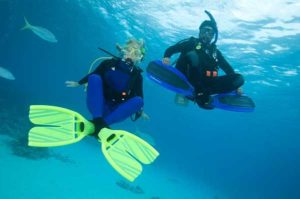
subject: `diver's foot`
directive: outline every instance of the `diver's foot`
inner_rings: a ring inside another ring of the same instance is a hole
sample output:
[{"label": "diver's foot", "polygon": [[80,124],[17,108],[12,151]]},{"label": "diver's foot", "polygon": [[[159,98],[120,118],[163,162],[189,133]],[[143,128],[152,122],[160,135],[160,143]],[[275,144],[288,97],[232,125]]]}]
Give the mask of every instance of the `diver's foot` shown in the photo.
[{"label": "diver's foot", "polygon": [[89,134],[97,139],[99,139],[99,136],[98,136],[100,132],[103,128],[109,128],[109,127],[106,123],[102,117],[97,117],[99,118],[94,118],[93,120],[89,120],[94,124],[95,129],[93,133],[91,134]]},{"label": "diver's foot", "polygon": [[187,106],[188,104],[188,100],[185,96],[178,94],[176,94],[175,97],[175,103],[178,105],[183,106]]}]

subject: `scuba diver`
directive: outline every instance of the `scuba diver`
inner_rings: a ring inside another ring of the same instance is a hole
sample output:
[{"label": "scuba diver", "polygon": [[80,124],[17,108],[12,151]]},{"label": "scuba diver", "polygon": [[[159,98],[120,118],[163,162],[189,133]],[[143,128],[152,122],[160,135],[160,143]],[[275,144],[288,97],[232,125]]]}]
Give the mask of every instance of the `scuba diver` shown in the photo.
[{"label": "scuba diver", "polygon": [[119,58],[115,56],[100,63],[98,67],[91,73],[82,78],[80,81],[66,81],[66,87],[77,87],[86,83],[88,83],[87,92],[87,105],[89,110],[93,117],[92,121],[96,127],[95,132],[99,132],[103,127],[107,127],[114,123],[120,122],[135,114],[134,121],[143,116],[146,120],[148,117],[143,111],[143,107],[144,103],[143,98],[143,79],[141,74],[142,70],[137,66],[141,61],[145,55],[144,44],[144,40],[129,39],[124,47],[117,44],[116,46],[121,54],[122,58]]},{"label": "scuba diver", "polygon": [[118,45],[117,48],[122,54],[122,58],[114,56],[112,58],[102,61],[98,67],[91,73],[82,78],[80,81],[66,81],[66,87],[77,87],[88,82],[87,93],[87,106],[93,117],[93,120],[87,120],[83,116],[76,112],[62,107],[43,105],[30,105],[29,118],[32,123],[38,125],[30,129],[28,136],[28,145],[35,147],[51,147],[62,146],[78,142],[84,138],[91,135],[95,137],[101,144],[101,149],[106,159],[117,172],[129,181],[134,181],[142,172],[142,164],[150,164],[158,157],[159,153],[149,144],[137,136],[127,131],[110,129],[109,125],[122,121],[135,113],[135,117],[131,120],[135,120],[142,116],[147,117],[143,112],[143,94],[141,69],[137,66],[143,58],[145,53],[144,48],[144,43],[142,40],[130,39],[123,48]]},{"label": "scuba diver", "polygon": [[[207,11],[204,12],[209,16],[210,20],[206,20],[202,22],[199,28],[199,38],[192,37],[181,41],[165,50],[164,56],[162,62],[165,64],[170,65],[170,57],[176,53],[181,53],[177,61],[176,66],[177,69],[186,76],[187,80],[191,83],[195,90],[194,96],[186,98],[186,97],[179,94],[176,95],[175,100],[178,104],[186,104],[188,99],[196,102],[200,108],[211,109],[215,108],[211,104],[212,100],[210,96],[214,94],[227,93],[235,90],[241,95],[241,91],[240,87],[244,84],[244,79],[242,75],[235,73],[232,67],[225,59],[217,47],[216,44],[218,37],[218,30],[217,25],[212,15]],[[225,75],[219,77],[218,72],[219,68],[225,72]]]}]

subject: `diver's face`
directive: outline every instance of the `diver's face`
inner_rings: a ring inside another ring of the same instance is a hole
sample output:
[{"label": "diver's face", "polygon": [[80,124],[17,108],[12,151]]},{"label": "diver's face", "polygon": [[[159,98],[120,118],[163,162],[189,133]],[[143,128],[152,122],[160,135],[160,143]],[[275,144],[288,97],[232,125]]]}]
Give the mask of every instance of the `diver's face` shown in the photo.
[{"label": "diver's face", "polygon": [[202,43],[206,44],[210,44],[213,38],[214,38],[215,32],[213,28],[209,26],[205,26],[201,28],[199,34],[199,38],[202,42]]},{"label": "diver's face", "polygon": [[143,56],[141,51],[139,47],[132,46],[128,46],[126,47],[122,50],[123,54],[123,58],[126,60],[130,60],[135,64],[136,64],[140,63]]}]

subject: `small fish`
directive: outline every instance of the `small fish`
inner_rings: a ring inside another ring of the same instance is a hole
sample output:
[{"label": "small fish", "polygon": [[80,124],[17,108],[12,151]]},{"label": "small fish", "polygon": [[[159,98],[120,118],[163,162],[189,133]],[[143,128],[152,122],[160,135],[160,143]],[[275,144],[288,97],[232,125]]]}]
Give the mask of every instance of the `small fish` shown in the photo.
[{"label": "small fish", "polygon": [[120,187],[124,189],[132,192],[138,194],[144,194],[144,193],[143,189],[139,186],[138,185],[136,186],[129,184],[129,183],[122,180],[118,181],[115,183]]},{"label": "small fish", "polygon": [[45,40],[52,43],[56,43],[57,41],[57,40],[54,34],[47,29],[42,27],[36,26],[34,26],[30,24],[29,23],[25,17],[24,18],[25,22],[25,26],[20,30],[24,30],[28,29],[30,30],[35,34],[44,40]]},{"label": "small fish", "polygon": [[9,71],[6,69],[2,67],[0,67],[0,77],[2,77],[9,80],[15,80],[15,78],[13,74]]}]

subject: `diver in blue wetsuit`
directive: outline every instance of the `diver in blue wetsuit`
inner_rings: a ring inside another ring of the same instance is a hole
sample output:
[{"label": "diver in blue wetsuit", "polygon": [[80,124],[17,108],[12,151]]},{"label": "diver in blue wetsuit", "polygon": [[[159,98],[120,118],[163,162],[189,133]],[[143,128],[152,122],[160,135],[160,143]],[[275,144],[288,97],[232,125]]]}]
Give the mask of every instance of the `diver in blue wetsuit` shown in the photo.
[{"label": "diver in blue wetsuit", "polygon": [[[225,93],[237,90],[239,92],[241,92],[240,88],[244,82],[242,75],[235,73],[232,67],[225,59],[222,54],[217,48],[216,44],[218,37],[218,32],[217,25],[211,14],[207,10],[206,12],[210,18],[210,20],[206,20],[199,26],[199,38],[192,37],[188,39],[181,41],[174,45],[166,49],[162,63],[170,65],[170,57],[176,53],[181,53],[175,67],[184,74],[195,89],[195,96],[193,99],[201,108],[208,109],[212,109],[210,95],[214,94]],[[186,98],[179,95],[177,95],[177,103],[187,103]],[[225,75],[219,77],[218,72],[219,68],[225,72]]]},{"label": "diver in blue wetsuit", "polygon": [[125,47],[117,46],[118,50],[122,53],[122,58],[115,57],[103,61],[99,65],[93,72],[87,75],[77,82],[73,81],[66,81],[66,87],[76,87],[88,83],[87,92],[87,105],[89,110],[93,117],[92,121],[96,127],[95,132],[99,132],[100,129],[115,123],[120,122],[135,114],[134,120],[135,120],[142,116],[147,117],[143,112],[144,101],[143,98],[143,79],[141,74],[142,70],[137,66],[144,57],[144,42],[140,40],[131,39],[126,43]]}]

